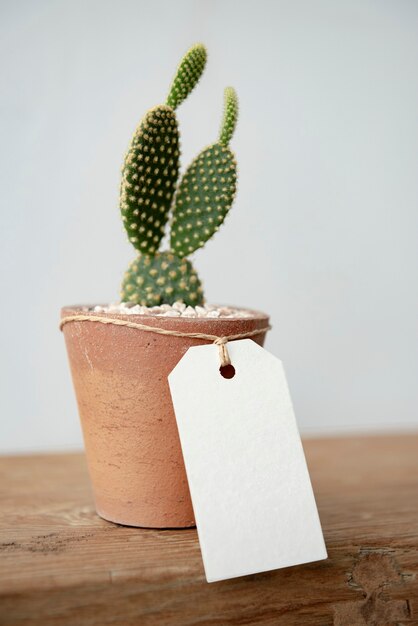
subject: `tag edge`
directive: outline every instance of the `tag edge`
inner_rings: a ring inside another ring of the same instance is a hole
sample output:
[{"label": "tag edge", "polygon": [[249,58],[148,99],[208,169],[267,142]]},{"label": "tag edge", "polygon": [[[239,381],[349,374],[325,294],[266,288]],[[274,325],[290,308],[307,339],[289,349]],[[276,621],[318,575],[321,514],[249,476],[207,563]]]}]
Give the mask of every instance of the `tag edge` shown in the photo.
[{"label": "tag edge", "polygon": [[[245,577],[257,574],[272,572],[293,567],[297,567],[302,565],[324,561],[329,559],[326,546],[324,541],[324,552],[325,556],[308,560],[304,560],[293,563],[289,565],[285,565],[268,569],[263,569],[243,574],[235,574],[227,577],[219,578],[208,578],[205,568],[205,575],[206,579],[209,584],[215,582],[221,582],[225,580],[230,580],[236,578]],[[204,563],[203,561],[204,569],[205,567]]]}]

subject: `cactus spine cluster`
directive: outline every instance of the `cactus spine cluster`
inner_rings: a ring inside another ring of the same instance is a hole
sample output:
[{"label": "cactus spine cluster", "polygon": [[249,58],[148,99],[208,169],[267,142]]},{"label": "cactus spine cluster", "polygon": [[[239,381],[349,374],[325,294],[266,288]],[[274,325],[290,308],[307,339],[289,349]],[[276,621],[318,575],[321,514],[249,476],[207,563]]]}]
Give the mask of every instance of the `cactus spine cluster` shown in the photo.
[{"label": "cactus spine cluster", "polygon": [[[193,306],[204,303],[203,290],[198,276],[187,256],[203,246],[214,234],[223,222],[234,200],[237,176],[235,158],[228,146],[235,128],[238,114],[238,101],[233,87],[226,88],[224,94],[224,111],[218,141],[208,146],[196,156],[178,183],[180,148],[178,124],[175,111],[195,87],[205,67],[207,55],[204,45],[196,44],[188,51],[180,62],[165,104],[156,106],[146,113],[135,132],[123,164],[120,200],[122,219],[130,241],[137,250],[137,257],[130,265],[122,281],[121,300],[149,306],[180,301]],[[170,251],[159,251],[170,215]]]}]

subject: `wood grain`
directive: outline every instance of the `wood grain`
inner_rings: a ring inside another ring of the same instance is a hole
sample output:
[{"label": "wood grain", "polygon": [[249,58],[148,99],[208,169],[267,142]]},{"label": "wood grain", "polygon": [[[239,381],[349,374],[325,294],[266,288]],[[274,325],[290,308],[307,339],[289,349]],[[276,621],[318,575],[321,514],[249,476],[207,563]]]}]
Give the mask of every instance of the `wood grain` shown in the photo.
[{"label": "wood grain", "polygon": [[102,520],[95,514],[83,455],[77,454],[0,457],[0,626],[30,625],[55,626],[171,626],[281,625],[285,626],[381,626],[418,624],[418,435],[393,436],[308,440],[304,444],[329,554],[327,561],[209,584],[205,581],[195,529],[159,531],[118,526]]}]

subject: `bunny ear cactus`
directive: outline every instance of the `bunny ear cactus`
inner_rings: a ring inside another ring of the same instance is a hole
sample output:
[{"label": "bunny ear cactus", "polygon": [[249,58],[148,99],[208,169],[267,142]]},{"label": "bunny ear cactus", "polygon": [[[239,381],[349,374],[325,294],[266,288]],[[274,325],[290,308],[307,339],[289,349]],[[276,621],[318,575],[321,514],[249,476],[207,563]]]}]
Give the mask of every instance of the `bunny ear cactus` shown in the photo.
[{"label": "bunny ear cactus", "polygon": [[183,99],[192,91],[204,69],[206,58],[206,50],[200,43],[190,49],[182,59],[165,105],[158,105],[146,113],[135,132],[122,169],[121,199],[120,206],[123,220],[129,239],[136,249],[144,253],[153,254],[157,251],[164,233],[164,229],[176,187],[179,170],[179,157],[180,153],[178,124],[174,110]]},{"label": "bunny ear cactus", "polygon": [[130,265],[124,277],[122,289],[122,297],[124,301],[131,301],[146,306],[153,306],[164,303],[171,304],[178,301],[194,306],[201,304],[203,300],[201,283],[190,261],[185,258],[180,258],[170,252],[163,251],[152,256],[141,254]]},{"label": "bunny ear cactus", "polygon": [[134,136],[125,160],[122,174],[121,197],[121,207],[122,217],[130,241],[138,251],[153,255],[157,250],[164,234],[164,228],[176,186],[179,169],[179,138],[177,121],[173,109],[162,105],[150,110],[142,120]]},{"label": "bunny ear cactus", "polygon": [[178,67],[167,98],[166,105],[175,110],[187,97],[195,87],[205,67],[207,58],[207,53],[205,47],[201,44],[196,44],[189,49],[182,59]]},{"label": "bunny ear cactus", "polygon": [[[157,106],[147,112],[136,130],[123,165],[120,204],[122,217],[129,239],[139,253],[131,264],[122,281],[121,300],[149,306],[180,301],[192,306],[203,304],[204,300],[201,283],[190,261],[185,257],[204,245],[218,229],[232,205],[236,190],[236,162],[228,145],[234,131],[238,114],[238,103],[235,91],[230,86],[225,90],[223,118],[218,141],[204,149],[191,163],[177,188],[180,155],[178,126],[175,110],[192,91],[204,70],[207,54],[203,44],[196,44],[186,54],[180,62],[165,104]],[[170,251],[159,251],[170,211],[172,210]]]},{"label": "bunny ear cactus", "polygon": [[212,237],[224,220],[233,202],[235,196],[237,175],[235,158],[228,146],[236,125],[238,110],[238,103],[236,94],[233,88],[229,87],[224,90],[224,114],[221,126],[219,140],[206,148],[194,159],[181,180],[174,203],[171,231],[171,248],[178,256],[184,256],[193,252],[204,245],[206,241]]}]

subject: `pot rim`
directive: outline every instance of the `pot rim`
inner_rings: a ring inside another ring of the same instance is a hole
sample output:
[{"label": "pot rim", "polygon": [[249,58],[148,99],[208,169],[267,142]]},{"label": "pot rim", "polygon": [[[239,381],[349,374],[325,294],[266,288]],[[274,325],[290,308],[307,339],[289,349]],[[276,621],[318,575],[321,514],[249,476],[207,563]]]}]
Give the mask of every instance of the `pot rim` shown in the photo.
[{"label": "pot rim", "polygon": [[[108,306],[105,304],[97,303],[95,304],[86,304],[66,305],[61,308],[61,318],[73,314],[79,313],[85,315],[97,315],[103,317],[116,317],[120,319],[125,319],[140,322],[140,320],[164,320],[173,324],[184,323],[205,323],[209,322],[216,323],[227,323],[233,321],[258,320],[269,320],[269,315],[261,311],[245,307],[241,307],[233,306],[233,308],[246,311],[252,314],[245,317],[233,316],[213,318],[205,317],[165,316],[153,313],[147,314],[112,312],[108,311],[104,312],[96,312],[92,309],[96,306]],[[227,306],[232,307],[232,305],[215,304],[214,306]]]}]

